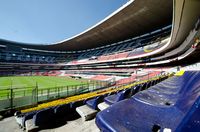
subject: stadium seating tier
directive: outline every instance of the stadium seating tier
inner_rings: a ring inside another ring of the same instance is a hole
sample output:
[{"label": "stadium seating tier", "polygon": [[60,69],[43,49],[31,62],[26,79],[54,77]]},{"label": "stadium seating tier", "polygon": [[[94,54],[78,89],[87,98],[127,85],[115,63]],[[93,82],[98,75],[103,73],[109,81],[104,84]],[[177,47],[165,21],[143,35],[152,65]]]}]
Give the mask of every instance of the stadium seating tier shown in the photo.
[{"label": "stadium seating tier", "polygon": [[[156,85],[145,91],[144,96],[142,96],[143,92],[139,93],[135,95],[130,99],[125,100],[111,106],[103,111],[98,113],[96,119],[96,123],[101,130],[104,131],[152,131],[157,126],[161,131],[167,128],[171,129],[173,131],[178,131],[178,125],[185,120],[186,116],[191,111],[192,107],[195,111],[198,107],[195,110],[192,106],[194,105],[198,106],[199,104],[198,98],[200,94],[200,72],[194,71],[189,71],[184,73],[184,75],[180,77],[175,77],[162,82]],[[153,94],[149,94],[147,97],[148,90],[154,89],[152,88],[160,89],[164,89],[166,90],[161,90],[162,92],[156,96]],[[168,99],[166,104],[164,99]],[[187,123],[191,125],[190,121]],[[164,94],[166,96],[160,96]],[[172,103],[168,101],[174,102]],[[194,114],[193,117],[194,119]]]}]

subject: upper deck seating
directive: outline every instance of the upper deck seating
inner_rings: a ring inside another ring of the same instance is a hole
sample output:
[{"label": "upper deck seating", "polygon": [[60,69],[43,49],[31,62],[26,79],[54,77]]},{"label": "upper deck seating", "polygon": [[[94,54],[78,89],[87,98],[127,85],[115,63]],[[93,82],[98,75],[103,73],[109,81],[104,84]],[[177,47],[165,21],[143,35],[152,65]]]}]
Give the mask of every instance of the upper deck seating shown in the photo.
[{"label": "upper deck seating", "polygon": [[[131,99],[127,99],[115,104],[101,112],[97,114],[96,121],[97,126],[103,131],[152,131],[156,129],[163,131],[166,127],[174,131],[181,131],[187,128],[183,125],[180,124],[185,124],[191,126],[195,125],[194,129],[191,128],[191,131],[199,128],[199,124],[197,127],[197,123],[192,123],[190,119],[195,118],[194,113],[196,116],[196,111],[198,111],[198,107],[193,106],[199,106],[200,87],[200,72],[196,71],[189,71],[184,73],[181,77],[173,77],[162,82],[152,87],[147,90],[140,93],[135,94]],[[194,114],[188,114],[192,112]]]},{"label": "upper deck seating", "polygon": [[124,53],[120,53],[116,54],[116,59],[121,58],[126,58],[128,56],[128,52],[122,52]]},{"label": "upper deck seating", "polygon": [[105,80],[113,78],[112,77],[104,75],[97,75],[91,78],[93,80]]}]

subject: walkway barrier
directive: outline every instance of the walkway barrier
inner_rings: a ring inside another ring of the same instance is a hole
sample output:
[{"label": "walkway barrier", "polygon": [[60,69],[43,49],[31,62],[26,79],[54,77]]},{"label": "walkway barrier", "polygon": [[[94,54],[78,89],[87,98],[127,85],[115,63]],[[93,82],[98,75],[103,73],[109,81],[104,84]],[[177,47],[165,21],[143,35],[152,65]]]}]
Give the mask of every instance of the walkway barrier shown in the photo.
[{"label": "walkway barrier", "polygon": [[93,82],[86,84],[79,85],[63,86],[47,88],[38,88],[38,87],[37,83],[35,87],[11,88],[1,88],[0,91],[0,111],[1,111],[18,108],[26,106],[35,105],[39,103],[39,102],[43,102],[60,98],[68,97],[97,90],[105,88],[110,86],[111,84],[108,82],[99,82],[95,81],[97,82]]}]

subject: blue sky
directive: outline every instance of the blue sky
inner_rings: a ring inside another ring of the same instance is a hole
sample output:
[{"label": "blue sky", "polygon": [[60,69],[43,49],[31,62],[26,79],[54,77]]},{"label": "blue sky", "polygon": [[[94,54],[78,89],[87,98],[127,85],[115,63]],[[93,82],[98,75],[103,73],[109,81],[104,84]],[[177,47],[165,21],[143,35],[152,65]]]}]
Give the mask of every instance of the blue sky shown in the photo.
[{"label": "blue sky", "polygon": [[46,44],[53,43],[66,39],[75,35],[83,31],[92,26],[113,12],[127,2],[129,0],[0,0],[0,38],[20,42],[41,44],[48,43]]}]

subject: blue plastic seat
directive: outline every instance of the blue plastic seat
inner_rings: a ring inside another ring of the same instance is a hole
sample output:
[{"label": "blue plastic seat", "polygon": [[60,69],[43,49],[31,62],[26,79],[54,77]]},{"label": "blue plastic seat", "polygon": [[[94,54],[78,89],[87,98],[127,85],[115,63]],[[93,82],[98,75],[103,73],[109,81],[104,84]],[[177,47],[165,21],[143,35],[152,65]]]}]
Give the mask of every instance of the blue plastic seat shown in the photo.
[{"label": "blue plastic seat", "polygon": [[25,127],[25,122],[28,120],[33,118],[33,116],[38,112],[36,111],[32,111],[34,112],[30,112],[23,114],[22,121],[22,125],[21,123],[22,127],[26,128]]},{"label": "blue plastic seat", "polygon": [[[189,130],[190,126],[194,126],[194,130],[199,128],[199,123],[194,123],[192,119],[196,119],[200,116],[195,116],[199,110],[200,83],[200,72],[185,72],[183,76],[168,79],[165,81],[157,84],[157,90],[159,85],[160,89],[160,94],[156,95],[156,92],[152,92],[148,91],[152,88],[137,94],[130,99],[127,99],[115,104],[108,108],[98,113],[96,119],[96,123],[99,128],[103,131],[142,131],[140,132],[152,131],[156,126],[161,131],[165,128],[171,129],[172,131]],[[170,91],[170,86],[172,86],[171,92]],[[186,125],[180,125],[184,123]],[[171,95],[170,93],[175,93]]]},{"label": "blue plastic seat", "polygon": [[153,80],[152,82],[152,86],[156,85],[156,80]]},{"label": "blue plastic seat", "polygon": [[142,91],[146,89],[147,87],[147,83],[143,83],[143,85],[142,83],[139,91]]},{"label": "blue plastic seat", "polygon": [[104,100],[107,104],[111,105],[122,100],[126,98],[130,95],[131,89],[127,89],[127,90],[122,91],[114,95],[109,96],[104,99]]},{"label": "blue plastic seat", "polygon": [[132,91],[131,95],[133,95],[139,92],[140,90],[141,85],[137,85],[133,87],[132,86]]},{"label": "blue plastic seat", "polygon": [[58,118],[63,117],[70,113],[70,104],[63,104],[65,105],[60,105],[54,108],[54,112],[57,119]]},{"label": "blue plastic seat", "polygon": [[102,95],[103,96],[99,96],[93,99],[88,100],[86,103],[86,105],[87,105],[93,109],[97,110],[97,105],[102,102],[103,102],[104,96]]},{"label": "blue plastic seat", "polygon": [[142,91],[141,92],[136,94],[134,97],[135,98],[138,100],[144,101],[145,102],[150,103],[154,105],[171,105],[175,103],[178,98],[180,94],[183,89],[181,91],[181,87],[183,87],[183,85],[184,84],[178,83],[183,81],[183,79],[178,77],[173,77],[167,80],[168,81],[163,81],[163,82],[153,86],[150,88],[146,90]]},{"label": "blue plastic seat", "polygon": [[33,122],[35,126],[41,126],[39,127],[43,126],[46,126],[50,124],[54,124],[55,120],[55,118],[54,109],[52,108],[46,108],[48,109],[44,109],[42,110],[37,112],[33,117]]},{"label": "blue plastic seat", "polygon": [[200,96],[195,102],[191,109],[187,114],[179,125],[176,130],[178,132],[188,132],[190,131],[195,132],[199,132],[200,128],[200,123],[199,125],[200,121],[199,122],[200,118],[200,108],[199,110],[200,104]]},{"label": "blue plastic seat", "polygon": [[76,119],[80,117],[81,116],[77,113],[76,108],[83,105],[85,102],[85,100],[78,100],[80,101],[71,102],[70,105],[70,111],[67,118],[69,119],[67,120],[72,120]]},{"label": "blue plastic seat", "polygon": [[[141,102],[138,101],[134,99],[127,99],[113,105],[110,107],[98,113],[96,117],[96,122],[97,126],[102,130],[100,131],[115,131],[119,132],[128,131],[142,131],[146,132],[151,130],[153,126],[158,124],[161,125],[165,124],[166,127],[169,127],[170,124],[166,125],[166,122],[171,122],[171,126],[175,122],[181,117],[181,113],[177,110],[172,108],[172,109],[165,110],[166,107],[161,107],[155,108],[155,106],[151,105],[145,105]],[[172,117],[176,117],[176,119],[170,118]]]},{"label": "blue plastic seat", "polygon": [[84,100],[80,100],[80,101],[71,102],[70,104],[70,108],[72,109],[76,109],[75,108],[80,106],[84,104],[85,101]]},{"label": "blue plastic seat", "polygon": [[148,81],[146,85],[146,89],[150,87],[151,87],[152,83],[152,81]]}]

